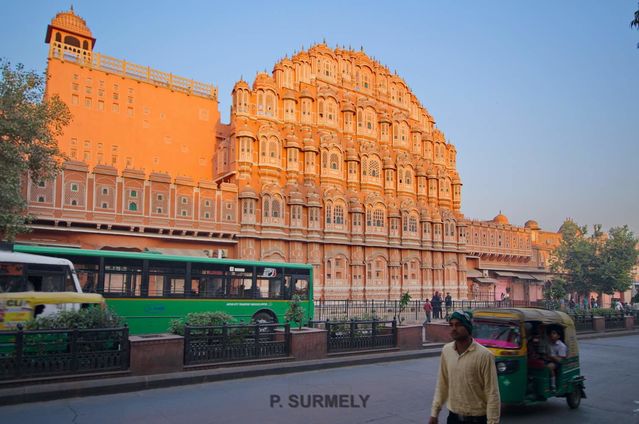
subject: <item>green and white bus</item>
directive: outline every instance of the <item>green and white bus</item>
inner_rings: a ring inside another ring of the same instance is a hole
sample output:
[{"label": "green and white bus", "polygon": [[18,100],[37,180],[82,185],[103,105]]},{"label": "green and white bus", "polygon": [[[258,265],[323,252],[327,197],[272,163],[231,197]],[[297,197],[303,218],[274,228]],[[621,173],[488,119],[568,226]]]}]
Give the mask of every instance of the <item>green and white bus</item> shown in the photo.
[{"label": "green and white bus", "polygon": [[307,264],[273,263],[229,259],[128,252],[25,245],[16,244],[13,251],[68,259],[73,263],[83,291],[98,293],[104,296],[109,307],[127,321],[131,334],[138,334],[166,332],[172,319],[181,318],[191,312],[222,311],[243,322],[285,322],[284,316],[294,295],[299,295],[306,315],[305,320],[313,318],[313,267]]}]

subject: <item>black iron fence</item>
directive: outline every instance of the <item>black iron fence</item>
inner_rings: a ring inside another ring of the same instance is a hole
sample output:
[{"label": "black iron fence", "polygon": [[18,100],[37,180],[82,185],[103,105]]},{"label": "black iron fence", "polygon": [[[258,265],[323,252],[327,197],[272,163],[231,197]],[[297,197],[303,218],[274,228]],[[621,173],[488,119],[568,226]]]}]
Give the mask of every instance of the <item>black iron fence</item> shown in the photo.
[{"label": "black iron fence", "polygon": [[[275,324],[230,325],[224,324],[220,326],[185,326],[184,343],[184,365],[197,365],[280,357],[287,357],[290,353],[290,324],[283,325]],[[278,331],[279,326],[284,331]]]},{"label": "black iron fence", "polygon": [[[347,320],[351,318],[369,320],[374,318],[386,320],[396,319],[400,321],[409,320],[424,321],[423,300],[416,300],[410,301],[403,310],[398,300],[315,300],[315,320],[322,321],[327,319],[334,320]],[[453,300],[449,308],[442,302],[439,315],[434,307],[432,318],[443,318],[454,310],[462,310],[480,308],[526,307],[535,307],[549,309],[555,309],[560,306],[545,300],[538,301],[486,300]]]},{"label": "black iron fence", "polygon": [[625,329],[625,316],[624,312],[607,312],[602,314],[605,320],[605,326],[606,330],[611,329]]},{"label": "black iron fence", "polygon": [[110,329],[70,329],[66,330],[6,331],[0,332],[0,379],[11,379],[76,374],[128,370],[130,358],[128,335],[128,327]]},{"label": "black iron fence", "polygon": [[322,328],[327,329],[327,351],[331,353],[364,350],[384,349],[397,347],[397,320],[384,321],[375,319],[371,320],[352,320],[332,321],[331,320],[319,321],[309,321],[309,327]]},{"label": "black iron fence", "polygon": [[594,331],[593,322],[593,313],[581,313],[579,314],[574,314],[570,315],[575,325],[575,329],[577,332],[584,331]]}]

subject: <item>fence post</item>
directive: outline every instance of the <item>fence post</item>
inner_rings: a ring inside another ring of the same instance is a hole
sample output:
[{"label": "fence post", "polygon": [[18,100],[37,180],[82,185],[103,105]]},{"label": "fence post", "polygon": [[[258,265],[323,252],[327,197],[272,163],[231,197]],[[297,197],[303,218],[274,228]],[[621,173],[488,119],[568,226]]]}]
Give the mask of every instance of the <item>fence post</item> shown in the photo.
[{"label": "fence post", "polygon": [[330,350],[331,333],[331,329],[330,326],[331,326],[329,317],[327,318],[325,322],[325,326],[327,333],[326,341],[327,345],[327,352],[331,351]]},{"label": "fence post", "polygon": [[77,328],[74,328],[71,333],[70,349],[71,357],[71,371],[77,371],[79,367],[78,359],[77,346],[77,342],[79,331]]},{"label": "fence post", "polygon": [[351,348],[353,348],[355,344],[355,324],[356,326],[354,319],[351,319],[350,326],[350,334]]},{"label": "fence post", "polygon": [[23,373],[23,356],[24,338],[23,325],[19,323],[17,327],[18,330],[16,334],[16,352],[15,350],[16,362],[15,375],[20,377]]},{"label": "fence post", "polygon": [[190,338],[191,329],[190,328],[188,324],[189,323],[185,323],[184,334],[184,361],[185,365],[186,365],[190,364],[191,360]]},{"label": "fence post", "polygon": [[396,322],[395,318],[392,322],[393,343],[393,347],[397,347],[398,343],[397,320]]},{"label": "fence post", "polygon": [[128,324],[125,323],[124,328],[121,334],[122,336],[121,345],[124,358],[123,359],[122,364],[124,371],[130,367],[130,350],[129,333]]},{"label": "fence post", "polygon": [[254,327],[254,342],[255,356],[258,357],[260,356],[260,329],[259,324],[255,324]]},{"label": "fence post", "polygon": [[290,356],[291,352],[291,340],[290,323],[287,321],[285,325],[285,344],[286,356]]},{"label": "fence post", "polygon": [[377,319],[375,318],[373,318],[372,327],[372,346],[375,347],[376,347],[377,343],[376,344],[377,330]]}]

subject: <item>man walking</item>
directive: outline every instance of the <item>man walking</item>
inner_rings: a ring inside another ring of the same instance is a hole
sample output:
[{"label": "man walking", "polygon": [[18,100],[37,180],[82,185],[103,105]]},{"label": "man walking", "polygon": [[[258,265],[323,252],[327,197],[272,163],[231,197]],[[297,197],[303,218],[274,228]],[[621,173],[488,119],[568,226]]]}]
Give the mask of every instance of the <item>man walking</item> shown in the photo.
[{"label": "man walking", "polygon": [[432,305],[427,297],[423,305],[423,309],[425,313],[426,317],[426,322],[429,323],[431,322]]},{"label": "man walking", "polygon": [[429,424],[437,424],[440,412],[445,402],[449,410],[447,424],[469,423],[484,424],[498,424],[500,415],[500,399],[496,368],[493,354],[486,348],[475,342],[471,336],[472,332],[472,314],[468,312],[454,311],[450,317],[449,324],[453,341],[444,346],[441,354],[439,372],[435,394],[433,400]]}]

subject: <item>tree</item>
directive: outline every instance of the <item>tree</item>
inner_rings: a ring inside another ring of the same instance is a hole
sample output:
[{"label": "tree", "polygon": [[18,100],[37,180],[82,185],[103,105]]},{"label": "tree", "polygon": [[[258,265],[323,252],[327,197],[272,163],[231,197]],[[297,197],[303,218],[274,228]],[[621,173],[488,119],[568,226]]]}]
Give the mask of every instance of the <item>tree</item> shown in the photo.
[{"label": "tree", "polygon": [[0,59],[0,68],[2,75],[0,83],[0,239],[13,241],[18,233],[28,231],[27,225],[31,218],[27,213],[25,200],[21,194],[21,179],[28,173],[34,183],[51,179],[57,175],[65,158],[58,149],[56,138],[62,134],[62,130],[71,121],[71,115],[67,106],[56,96],[44,98],[45,78],[33,71],[25,71],[23,65],[19,64],[13,68],[9,62]]},{"label": "tree", "polygon": [[399,317],[400,323],[404,321],[404,318],[400,316],[408,306],[411,300],[411,297],[408,291],[406,292],[401,294],[399,302]]},{"label": "tree", "polygon": [[637,240],[627,226],[613,228],[606,234],[602,232],[600,225],[594,225],[592,235],[588,235],[587,227],[581,227],[572,221],[567,221],[561,226],[562,242],[552,253],[551,262],[551,267],[556,276],[552,286],[557,288],[554,293],[560,292],[562,288],[587,296],[592,292],[611,294],[629,289],[632,283],[632,269],[637,259],[637,252],[636,248]]}]

